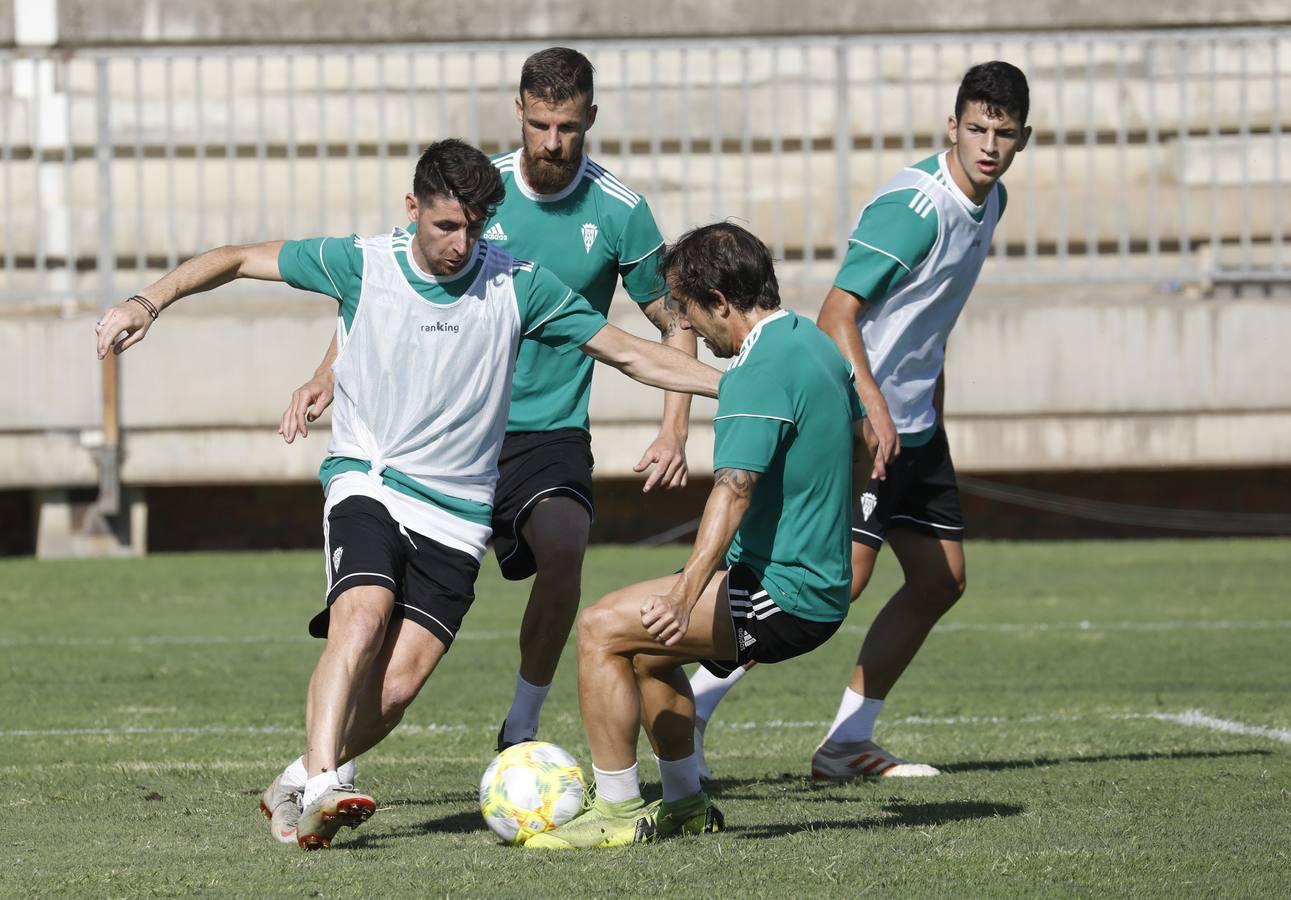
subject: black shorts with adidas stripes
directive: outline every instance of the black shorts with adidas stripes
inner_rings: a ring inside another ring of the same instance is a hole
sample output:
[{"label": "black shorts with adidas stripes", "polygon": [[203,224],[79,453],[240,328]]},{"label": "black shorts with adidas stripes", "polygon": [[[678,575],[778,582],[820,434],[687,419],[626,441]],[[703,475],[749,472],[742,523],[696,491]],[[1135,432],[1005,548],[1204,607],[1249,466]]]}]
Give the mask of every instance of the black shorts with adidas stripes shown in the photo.
[{"label": "black shorts with adidas stripes", "polygon": [[365,496],[352,496],[334,505],[324,523],[324,548],[328,579],[325,608],[309,623],[309,634],[320,639],[327,637],[331,605],[346,591],[365,584],[389,588],[395,594],[392,620],[402,618],[423,626],[449,647],[474,599],[474,586],[480,564],[470,555],[402,527],[379,501]]},{"label": "black shorts with adidas stripes", "polygon": [[750,568],[736,562],[727,573],[726,589],[738,651],[735,660],[700,660],[701,665],[718,677],[724,677],[747,662],[772,663],[784,661],[811,651],[829,639],[842,626],[842,621],[820,622],[804,619],[783,610],[770,597]]},{"label": "black shorts with adidas stripes", "polygon": [[929,443],[919,447],[905,447],[886,468],[886,480],[871,479],[853,509],[851,539],[855,543],[861,543],[876,549],[882,548],[888,529],[903,528],[942,540],[963,541],[964,527],[956,476],[945,431],[939,426]]}]

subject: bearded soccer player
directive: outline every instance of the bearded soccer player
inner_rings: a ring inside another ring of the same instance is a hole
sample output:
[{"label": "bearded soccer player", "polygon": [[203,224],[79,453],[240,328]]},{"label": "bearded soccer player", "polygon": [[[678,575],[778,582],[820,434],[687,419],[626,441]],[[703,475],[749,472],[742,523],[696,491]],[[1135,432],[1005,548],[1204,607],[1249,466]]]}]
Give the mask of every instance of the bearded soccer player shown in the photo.
[{"label": "bearded soccer player", "polygon": [[[597,119],[592,64],[576,50],[556,47],[535,53],[523,63],[516,106],[522,137],[521,148],[493,158],[506,186],[506,195],[486,224],[483,239],[516,255],[539,262],[606,316],[618,283],[659,330],[663,343],[695,356],[694,334],[679,328],[658,268],[664,242],[646,200],[585,154],[583,140]],[[590,358],[563,354],[533,341],[520,347],[492,520],[495,553],[504,578],[520,580],[535,576],[519,634],[520,664],[513,700],[498,735],[497,749],[537,737],[540,714],[580,602],[582,565],[594,510],[588,409],[593,367]],[[685,452],[690,406],[689,394],[667,393],[660,432],[636,466],[638,472],[654,466],[643,488],[685,486],[687,478]],[[331,392],[332,347],[314,378],[295,393],[281,429],[288,442],[325,408]]]},{"label": "bearded soccer player", "polygon": [[310,622],[310,633],[327,641],[310,681],[306,706],[307,751],[276,779],[261,799],[276,839],[308,849],[326,848],[342,825],[358,826],[377,809],[373,798],[354,789],[337,768],[381,741],[393,728],[450,646],[474,597],[474,583],[489,534],[498,458],[504,439],[516,355],[524,344],[535,340],[566,354],[579,349],[648,384],[715,396],[719,373],[680,352],[624,334],[546,269],[478,240],[486,220],[504,195],[501,177],[486,156],[458,140],[433,143],[420,158],[406,204],[410,225],[379,234],[225,247],[192,258],[148,288],[108,311],[97,329],[97,353],[121,352],[143,339],[158,313],[174,301],[242,277],[278,281],[325,295],[339,304],[336,407],[328,453],[319,474],[326,494],[323,530],[328,581],[324,609]]},{"label": "bearded soccer player", "polygon": [[[1001,178],[1029,140],[1029,92],[1025,75],[1010,63],[995,61],[972,67],[963,78],[947,128],[950,149],[909,166],[881,188],[862,211],[842,266],[818,316],[818,325],[833,338],[856,371],[857,390],[867,410],[866,437],[874,456],[872,475],[852,514],[852,600],[864,590],[884,542],[893,546],[905,580],[872,623],[830,729],[812,757],[811,770],[816,777],[920,777],[940,774],[934,766],[908,762],[873,742],[874,725],[888,695],[937,622],[965,592],[964,527],[955,474],[943,422],[945,343],[975,284],[1008,199]],[[722,697],[748,670],[740,669],[721,679],[699,670],[692,681],[697,703],[699,752],[702,759],[703,731]]]},{"label": "bearded soccer player", "polygon": [[[723,674],[751,661],[774,663],[811,651],[836,632],[848,610],[849,565],[847,529],[851,500],[853,450],[861,448],[861,409],[848,364],[830,339],[811,322],[781,308],[771,256],[760,240],[738,226],[722,223],[693,230],[668,249],[662,265],[684,326],[697,332],[716,356],[734,359],[720,382],[715,420],[714,481],[691,556],[680,574],[631,585],[605,597],[578,616],[579,703],[592,754],[597,797],[590,809],[564,825],[528,839],[525,848],[568,850],[612,847],[680,834],[720,831],[724,819],[703,791],[693,746],[694,704],[682,664],[696,661]],[[643,725],[657,757],[663,785],[662,805],[648,807],[641,798],[636,758],[637,737]]]}]

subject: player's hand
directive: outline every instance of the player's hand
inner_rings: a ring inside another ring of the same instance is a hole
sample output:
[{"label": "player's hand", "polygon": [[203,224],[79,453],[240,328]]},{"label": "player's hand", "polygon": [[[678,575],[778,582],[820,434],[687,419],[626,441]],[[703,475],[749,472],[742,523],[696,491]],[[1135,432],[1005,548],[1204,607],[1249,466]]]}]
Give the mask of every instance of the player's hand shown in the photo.
[{"label": "player's hand", "polygon": [[681,599],[670,595],[652,595],[646,599],[641,608],[641,618],[643,625],[654,639],[665,646],[672,646],[679,642],[686,634],[689,626],[690,609]]},{"label": "player's hand", "polygon": [[886,479],[886,467],[900,451],[899,437],[891,418],[885,409],[867,410],[867,415],[863,422],[863,433],[873,461],[871,477],[880,480]]},{"label": "player's hand", "polygon": [[644,452],[639,462],[632,469],[639,473],[654,467],[643,487],[643,492],[648,492],[659,483],[669,489],[687,486],[688,468],[685,453],[685,437],[662,430],[659,435]]},{"label": "player's hand", "polygon": [[286,443],[291,444],[298,433],[303,438],[308,437],[308,425],[318,419],[333,399],[335,379],[334,373],[329,370],[319,374],[293,392],[290,404],[283,414],[278,433],[283,436]]},{"label": "player's hand", "polygon": [[143,339],[154,321],[142,304],[128,300],[110,308],[95,325],[97,358],[103,360],[110,351],[119,354]]}]

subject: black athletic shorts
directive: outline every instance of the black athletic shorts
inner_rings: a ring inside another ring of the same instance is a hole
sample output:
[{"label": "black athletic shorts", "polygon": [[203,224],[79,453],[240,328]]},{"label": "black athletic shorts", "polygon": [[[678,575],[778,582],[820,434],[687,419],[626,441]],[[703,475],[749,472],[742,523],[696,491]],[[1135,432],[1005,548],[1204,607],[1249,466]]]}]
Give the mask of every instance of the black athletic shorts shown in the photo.
[{"label": "black athletic shorts", "polygon": [[535,505],[542,500],[557,497],[568,497],[586,508],[589,516],[594,518],[592,491],[592,471],[594,464],[588,432],[577,428],[564,428],[549,432],[526,432],[508,433],[505,437],[499,459],[499,477],[493,507],[493,547],[502,575],[509,580],[522,580],[536,573],[536,563],[531,550],[520,533]]},{"label": "black athletic shorts", "polygon": [[450,647],[474,596],[474,585],[480,564],[470,555],[399,526],[382,503],[365,496],[353,496],[339,502],[328,514],[324,527],[327,580],[326,608],[312,619],[308,628],[313,637],[326,638],[332,603],[345,591],[360,585],[375,585],[390,588],[395,594],[394,618],[402,617],[421,625]]},{"label": "black athletic shorts", "polygon": [[882,546],[888,528],[906,528],[943,540],[962,541],[964,525],[955,473],[944,428],[939,427],[929,443],[919,447],[904,447],[888,466],[886,480],[870,479],[860,499],[853,507],[852,541],[878,549]]},{"label": "black athletic shorts", "polygon": [[772,663],[784,661],[811,651],[822,644],[838,630],[843,621],[819,622],[800,618],[779,608],[764,589],[751,569],[738,563],[728,571],[726,587],[738,651],[736,660],[700,660],[701,665],[718,677],[724,677],[747,662]]}]

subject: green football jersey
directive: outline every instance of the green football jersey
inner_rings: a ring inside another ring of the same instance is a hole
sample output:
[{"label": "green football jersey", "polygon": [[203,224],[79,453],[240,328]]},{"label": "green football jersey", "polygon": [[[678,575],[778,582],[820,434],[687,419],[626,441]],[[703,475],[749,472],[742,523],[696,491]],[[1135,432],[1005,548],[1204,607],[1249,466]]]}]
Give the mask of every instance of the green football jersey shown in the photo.
[{"label": "green football jersey", "polygon": [[[665,287],[659,268],[663,240],[646,201],[585,155],[571,185],[555,195],[538,195],[523,181],[520,150],[493,158],[505,184],[507,195],[485,227],[484,239],[518,257],[534,260],[548,269],[605,316],[620,278],[629,296],[639,304],[649,303],[664,294]],[[520,348],[513,384],[508,432],[549,431],[570,426],[587,430],[593,360],[582,354],[560,355],[531,341]]]},{"label": "green football jersey", "polygon": [[726,565],[743,564],[751,569],[779,607],[803,619],[826,622],[843,620],[850,604],[850,544],[852,424],[864,415],[855,390],[851,369],[832,340],[809,321],[787,310],[764,318],[743,341],[740,352],[720,381],[715,430],[714,469],[739,469],[760,473],[748,508],[728,551]]}]

